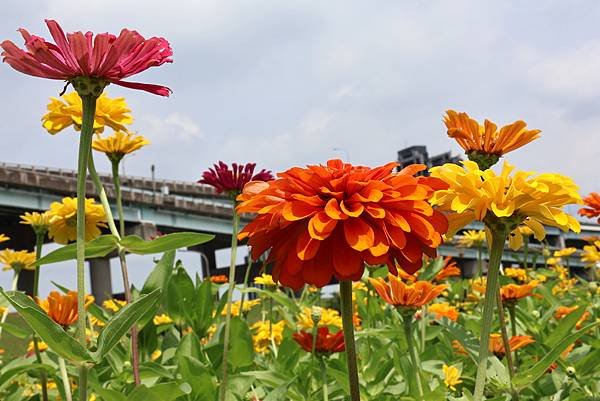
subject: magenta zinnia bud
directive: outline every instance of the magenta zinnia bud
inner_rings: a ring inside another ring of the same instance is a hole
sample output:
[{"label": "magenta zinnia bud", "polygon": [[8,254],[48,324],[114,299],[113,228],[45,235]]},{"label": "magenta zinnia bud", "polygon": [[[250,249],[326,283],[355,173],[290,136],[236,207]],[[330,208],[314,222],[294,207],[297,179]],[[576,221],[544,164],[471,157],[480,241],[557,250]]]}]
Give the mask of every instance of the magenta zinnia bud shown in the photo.
[{"label": "magenta zinnia bud", "polygon": [[241,193],[245,185],[251,181],[268,181],[274,179],[272,172],[263,169],[255,175],[254,172],[256,164],[254,163],[241,164],[233,163],[231,169],[226,163],[219,161],[220,162],[202,174],[202,179],[198,183],[210,185],[214,187],[218,193],[226,192],[230,195],[234,197]]},{"label": "magenta zinnia bud", "polygon": [[[43,38],[30,34],[26,29],[18,29],[25,41],[26,50],[20,48],[11,41],[7,40],[1,43],[3,61],[6,62],[18,71],[33,76],[51,79],[71,81],[81,77],[91,77],[106,84],[111,83],[125,87],[142,90],[162,96],[169,96],[171,90],[165,86],[125,81],[122,80],[152,67],[171,62],[172,50],[169,44],[164,38],[154,37],[146,39],[137,32],[126,29],[122,30],[118,37],[107,32],[95,35],[91,32],[77,32],[66,34],[55,20],[45,20],[49,30],[56,44],[48,42]],[[100,90],[104,88],[100,85]]]}]

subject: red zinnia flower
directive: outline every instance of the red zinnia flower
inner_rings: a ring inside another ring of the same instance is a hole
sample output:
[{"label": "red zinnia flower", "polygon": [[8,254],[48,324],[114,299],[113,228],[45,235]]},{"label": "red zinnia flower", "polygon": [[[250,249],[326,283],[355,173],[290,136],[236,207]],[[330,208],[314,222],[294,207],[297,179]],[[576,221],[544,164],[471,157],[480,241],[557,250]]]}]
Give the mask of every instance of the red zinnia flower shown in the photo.
[{"label": "red zinnia flower", "polygon": [[[317,331],[317,336],[315,346],[315,352],[319,354],[327,354],[345,351],[345,346],[343,332],[339,331],[334,334],[329,332],[329,327],[319,327]],[[293,334],[294,339],[306,352],[312,352],[313,336],[311,332],[301,331]]]},{"label": "red zinnia flower", "polygon": [[251,181],[268,181],[274,178],[270,171],[263,169],[254,175],[255,163],[240,164],[232,163],[232,169],[225,163],[220,160],[218,164],[214,164],[214,168],[211,168],[202,174],[202,179],[197,182],[200,183],[210,185],[214,187],[218,193],[227,192],[235,196],[241,192],[246,184]]},{"label": "red zinnia flower", "polygon": [[59,24],[53,20],[46,20],[46,24],[56,44],[48,42],[43,38],[30,34],[26,29],[18,29],[25,41],[26,50],[21,49],[11,41],[7,40],[1,43],[3,60],[12,66],[16,70],[29,75],[45,78],[69,81],[82,76],[93,77],[128,88],[139,89],[163,96],[168,96],[172,90],[164,86],[150,84],[122,81],[122,79],[132,76],[154,66],[158,66],[166,62],[171,62],[172,50],[168,42],[163,38],[153,37],[145,40],[138,32],[123,29],[118,37],[108,33],[97,34],[94,38],[93,32],[76,32],[65,35]]},{"label": "red zinnia flower", "polygon": [[326,165],[315,165],[304,168],[296,167],[278,175],[278,179],[268,182],[257,182],[248,184],[238,199],[243,202],[237,207],[239,212],[255,213],[259,215],[240,232],[239,239],[247,238],[255,259],[271,248],[268,262],[274,262],[273,277],[283,285],[297,289],[306,283],[321,287],[327,285],[334,275],[338,280],[359,280],[363,273],[365,262],[372,265],[385,264],[394,275],[398,265],[411,274],[421,267],[423,253],[435,258],[437,248],[442,242],[441,236],[447,229],[447,221],[443,214],[433,210],[428,201],[436,189],[447,187],[441,180],[428,177],[414,177],[415,173],[425,169],[423,165],[408,166],[398,173],[393,171],[397,164],[393,162],[376,168],[350,165],[339,160],[329,160]]},{"label": "red zinnia flower", "polygon": [[[587,207],[579,209],[578,214],[589,218],[594,218],[599,216],[600,216],[600,199],[600,193],[593,192],[583,199],[583,201]],[[598,222],[600,225],[600,217],[598,217]]]}]

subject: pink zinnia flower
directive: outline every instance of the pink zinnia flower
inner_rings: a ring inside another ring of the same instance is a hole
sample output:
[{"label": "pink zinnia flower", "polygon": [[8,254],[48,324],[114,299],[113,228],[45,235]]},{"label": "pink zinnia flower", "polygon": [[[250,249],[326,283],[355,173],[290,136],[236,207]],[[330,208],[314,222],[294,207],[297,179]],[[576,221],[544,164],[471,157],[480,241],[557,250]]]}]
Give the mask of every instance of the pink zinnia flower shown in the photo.
[{"label": "pink zinnia flower", "polygon": [[202,179],[197,182],[200,183],[210,185],[214,187],[218,193],[226,192],[233,196],[235,196],[241,192],[246,184],[251,181],[268,181],[274,178],[271,172],[264,169],[254,175],[255,163],[239,164],[233,162],[231,170],[226,163],[220,161],[202,175]]},{"label": "pink zinnia flower", "polygon": [[145,40],[138,32],[125,29],[117,36],[107,33],[103,33],[95,35],[91,32],[77,32],[66,34],[55,20],[45,20],[50,32],[56,44],[51,43],[40,37],[30,34],[26,29],[18,29],[25,41],[26,50],[20,48],[11,41],[7,40],[1,43],[3,61],[22,73],[38,77],[69,81],[80,76],[95,77],[125,87],[143,90],[163,96],[167,96],[172,92],[169,88],[159,85],[123,81],[121,80],[141,72],[151,67],[172,61],[172,50],[168,42],[163,38],[153,37]]}]

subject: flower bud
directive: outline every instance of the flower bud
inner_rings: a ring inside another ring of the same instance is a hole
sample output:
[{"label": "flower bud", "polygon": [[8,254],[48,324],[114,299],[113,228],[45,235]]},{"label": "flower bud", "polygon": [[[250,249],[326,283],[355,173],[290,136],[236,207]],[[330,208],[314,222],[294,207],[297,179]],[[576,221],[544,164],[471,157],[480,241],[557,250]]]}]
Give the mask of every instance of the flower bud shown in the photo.
[{"label": "flower bud", "polygon": [[313,323],[315,327],[318,326],[319,321],[320,322],[322,314],[322,308],[317,306],[313,306],[311,309],[311,316]]},{"label": "flower bud", "polygon": [[598,291],[598,286],[597,282],[593,281],[588,283],[588,288],[589,292],[593,295],[597,293]]},{"label": "flower bud", "polygon": [[566,368],[566,372],[567,376],[571,377],[575,377],[576,375],[576,369],[572,366],[570,366]]}]

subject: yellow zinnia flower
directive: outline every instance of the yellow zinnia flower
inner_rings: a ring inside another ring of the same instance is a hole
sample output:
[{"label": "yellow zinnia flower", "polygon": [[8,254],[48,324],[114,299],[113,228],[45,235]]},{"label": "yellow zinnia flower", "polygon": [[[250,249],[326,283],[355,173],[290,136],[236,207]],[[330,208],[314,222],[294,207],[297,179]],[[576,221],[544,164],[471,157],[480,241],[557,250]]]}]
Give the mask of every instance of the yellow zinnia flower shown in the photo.
[{"label": "yellow zinnia flower", "polygon": [[[49,104],[47,105],[48,113],[42,117],[42,126],[51,134],[55,134],[72,125],[77,131],[81,131],[82,119],[82,102],[77,92],[72,92],[57,98],[52,97]],[[127,131],[126,125],[130,124],[134,121],[125,100],[123,97],[115,98],[109,98],[105,92],[97,99],[96,106],[96,110],[93,129],[95,133],[102,133],[106,125],[117,131],[121,130]]]},{"label": "yellow zinnia flower", "polygon": [[454,366],[449,366],[444,363],[442,368],[444,375],[444,381],[445,385],[453,391],[457,390],[456,389],[455,385],[462,383],[460,379],[461,372],[458,368]]},{"label": "yellow zinnia flower", "polygon": [[[76,240],[77,212],[77,198],[66,197],[60,202],[54,202],[50,205],[50,209],[49,213],[51,217],[49,229],[49,238],[60,244],[66,244],[72,241]],[[85,204],[85,240],[89,241],[101,235],[100,227],[106,227],[106,218],[104,210],[102,206],[95,203],[94,199],[87,198]]]},{"label": "yellow zinnia flower", "polygon": [[461,247],[468,247],[468,248],[481,246],[485,243],[486,239],[485,232],[482,230],[466,230],[458,239],[458,246]]},{"label": "yellow zinnia flower", "polygon": [[276,323],[271,323],[268,321],[258,321],[251,326],[251,330],[253,330],[253,342],[255,351],[259,353],[264,353],[269,352],[269,347],[273,341],[278,346],[283,339],[283,332],[286,326],[286,322],[282,320]]},{"label": "yellow zinnia flower", "polygon": [[533,177],[531,172],[517,171],[511,176],[514,167],[505,162],[500,176],[490,169],[481,171],[474,161],[462,161],[464,167],[449,163],[442,166],[431,168],[431,176],[442,179],[450,188],[436,191],[431,200],[432,205],[451,213],[448,216],[450,226],[448,231],[452,233],[474,220],[483,221],[489,214],[501,219],[513,218],[512,224],[521,223],[531,228],[536,239],[541,240],[545,237],[544,225],[554,226],[566,231],[570,230],[580,232],[580,224],[574,217],[567,214],[563,209],[564,205],[581,203],[581,198],[577,191],[577,187],[570,178],[556,174],[543,174]]},{"label": "yellow zinnia flower", "polygon": [[[329,308],[320,308],[320,315],[319,326],[331,326],[336,327],[342,329],[342,319],[340,314],[337,310]],[[297,325],[299,329],[304,330],[310,330],[314,327],[314,322],[312,316],[313,312],[312,308],[305,307],[301,312],[298,317]]]},{"label": "yellow zinnia flower", "polygon": [[50,224],[51,216],[48,210],[41,213],[37,212],[26,212],[20,216],[21,219],[20,224],[30,225],[36,234],[45,234],[48,230]]},{"label": "yellow zinnia flower", "polygon": [[505,276],[513,279],[519,282],[526,283],[529,279],[529,277],[526,270],[518,267],[509,267],[504,269],[504,274]]},{"label": "yellow zinnia flower", "polygon": [[108,299],[103,302],[102,306],[106,309],[107,309],[115,313],[117,312],[127,304],[127,302],[125,301],[120,300],[116,299]]},{"label": "yellow zinnia flower", "polygon": [[157,349],[150,355],[150,359],[153,361],[156,361],[162,355],[162,351],[158,349]]},{"label": "yellow zinnia flower", "polygon": [[8,236],[4,234],[0,234],[0,243],[5,242],[10,240],[10,236],[9,238]]},{"label": "yellow zinnia flower", "polygon": [[162,314],[154,316],[153,321],[154,325],[158,326],[160,325],[164,325],[173,323],[173,320],[166,314]]},{"label": "yellow zinnia flower", "polygon": [[92,144],[92,148],[97,151],[105,153],[111,161],[119,162],[123,157],[125,155],[133,152],[150,143],[145,137],[121,131],[116,131],[114,134],[105,138],[95,138]]},{"label": "yellow zinnia flower", "polygon": [[600,241],[595,241],[594,245],[588,245],[584,246],[582,255],[581,260],[588,265],[594,265],[600,263]]},{"label": "yellow zinnia flower", "polygon": [[30,252],[26,250],[15,251],[9,248],[0,251],[0,261],[3,265],[3,270],[8,270],[12,269],[18,272],[23,269],[28,270],[35,270],[34,266],[31,265],[36,261],[36,257],[35,252]]},{"label": "yellow zinnia flower", "polygon": [[[245,300],[243,306],[243,312],[248,312],[255,306],[259,305],[261,301],[259,300],[261,299],[257,299],[253,300]],[[236,301],[231,303],[231,315],[234,316],[240,316],[240,309],[241,301]],[[221,313],[222,316],[226,316],[226,308],[223,308],[222,312]]]},{"label": "yellow zinnia flower", "polygon": [[254,283],[257,284],[263,285],[267,287],[274,287],[278,285],[274,282],[274,281],[271,275],[262,273],[261,276],[259,276],[254,278]]},{"label": "yellow zinnia flower", "polygon": [[[35,351],[34,342],[32,341],[28,342],[27,353],[28,356],[33,355]],[[47,344],[44,342],[40,340],[38,340],[38,348],[40,352],[43,352],[47,350],[48,348]]]},{"label": "yellow zinnia flower", "polygon": [[555,251],[553,256],[556,258],[567,257],[571,256],[572,255],[577,252],[577,249],[573,247],[570,247]]}]

